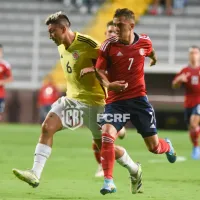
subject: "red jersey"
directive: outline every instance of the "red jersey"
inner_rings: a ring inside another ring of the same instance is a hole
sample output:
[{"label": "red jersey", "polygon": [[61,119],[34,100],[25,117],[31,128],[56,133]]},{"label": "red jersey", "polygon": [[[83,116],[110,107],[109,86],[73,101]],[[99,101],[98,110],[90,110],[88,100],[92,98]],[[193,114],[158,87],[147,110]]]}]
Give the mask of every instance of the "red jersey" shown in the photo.
[{"label": "red jersey", "polygon": [[123,92],[117,93],[113,91],[108,91],[108,96],[105,103],[110,103],[115,101],[128,99],[146,95],[146,89],[144,77],[144,65],[145,57],[149,56],[153,50],[152,45],[150,38],[146,35],[139,35],[135,33],[135,40],[132,45],[127,45],[123,44],[118,41],[117,37],[113,37],[107,40],[101,45],[100,52],[95,68],[105,70],[108,72],[108,78],[109,82],[118,81],[123,80],[128,83],[128,86]]},{"label": "red jersey", "polygon": [[54,85],[49,83],[50,84],[46,84],[43,86],[42,87],[39,92],[38,98],[38,102],[39,106],[44,106],[53,104],[59,97],[60,95],[58,90]]},{"label": "red jersey", "polygon": [[[4,80],[6,78],[11,76],[11,68],[10,64],[6,61],[4,60],[0,60],[0,80]],[[0,98],[5,98],[5,90],[4,85],[0,85]]]},{"label": "red jersey", "polygon": [[185,93],[184,107],[187,108],[191,108],[197,105],[198,104],[200,104],[200,66],[196,68],[193,68],[189,66],[184,68],[176,75],[175,79],[178,75],[180,75],[184,73],[189,76],[187,78],[188,82],[184,83]]}]

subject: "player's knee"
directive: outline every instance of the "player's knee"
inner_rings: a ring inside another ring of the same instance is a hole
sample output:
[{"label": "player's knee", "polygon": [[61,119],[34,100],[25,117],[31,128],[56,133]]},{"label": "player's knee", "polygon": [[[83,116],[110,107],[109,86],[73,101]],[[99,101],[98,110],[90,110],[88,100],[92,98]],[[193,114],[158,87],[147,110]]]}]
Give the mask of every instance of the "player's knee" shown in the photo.
[{"label": "player's knee", "polygon": [[190,128],[189,126],[190,131],[194,131],[198,128],[199,124],[194,122],[190,122]]},{"label": "player's knee", "polygon": [[115,138],[117,134],[117,130],[116,129],[113,125],[108,124],[104,124],[106,125],[103,125],[102,129],[102,133],[104,133],[108,134],[113,137]]},{"label": "player's knee", "polygon": [[45,122],[43,122],[42,125],[42,134],[48,135],[53,134],[54,134],[56,130],[55,131],[55,126],[52,124]]}]

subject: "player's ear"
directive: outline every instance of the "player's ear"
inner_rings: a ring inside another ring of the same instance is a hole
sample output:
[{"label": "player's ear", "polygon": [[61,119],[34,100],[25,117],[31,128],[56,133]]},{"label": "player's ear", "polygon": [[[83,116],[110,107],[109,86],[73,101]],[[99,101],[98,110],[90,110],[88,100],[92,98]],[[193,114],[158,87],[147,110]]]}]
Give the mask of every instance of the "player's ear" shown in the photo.
[{"label": "player's ear", "polygon": [[62,26],[62,33],[65,33],[67,28],[64,26]]},{"label": "player's ear", "polygon": [[133,28],[134,30],[135,25],[136,24],[132,23],[130,25],[132,30]]}]

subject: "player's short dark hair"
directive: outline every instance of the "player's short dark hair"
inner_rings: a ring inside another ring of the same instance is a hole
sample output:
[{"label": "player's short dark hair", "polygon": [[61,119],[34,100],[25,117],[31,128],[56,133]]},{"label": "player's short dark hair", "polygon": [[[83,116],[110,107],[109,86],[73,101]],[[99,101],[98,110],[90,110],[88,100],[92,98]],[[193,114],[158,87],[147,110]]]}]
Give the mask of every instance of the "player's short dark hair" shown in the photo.
[{"label": "player's short dark hair", "polygon": [[120,17],[123,16],[127,18],[127,19],[131,19],[135,20],[135,16],[134,12],[128,9],[129,8],[124,8],[122,9],[118,9],[115,11],[114,18],[116,17]]},{"label": "player's short dark hair", "polygon": [[69,27],[70,27],[71,23],[69,19],[66,14],[61,11],[57,12],[48,16],[45,22],[46,25],[52,24],[56,24],[65,25]]},{"label": "player's short dark hair", "polygon": [[0,48],[3,48],[3,46],[4,45],[0,44]]},{"label": "player's short dark hair", "polygon": [[115,26],[114,25],[112,20],[107,23],[107,27],[111,26]]},{"label": "player's short dark hair", "polygon": [[189,47],[189,51],[192,49],[198,49],[200,52],[200,47],[196,45],[193,45]]}]

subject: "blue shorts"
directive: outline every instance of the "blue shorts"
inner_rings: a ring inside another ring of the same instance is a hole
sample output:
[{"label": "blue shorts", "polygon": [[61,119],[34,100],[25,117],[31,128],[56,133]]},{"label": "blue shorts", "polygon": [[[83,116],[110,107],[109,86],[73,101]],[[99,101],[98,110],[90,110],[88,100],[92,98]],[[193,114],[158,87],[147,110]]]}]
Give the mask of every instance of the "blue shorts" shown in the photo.
[{"label": "blue shorts", "polygon": [[3,113],[5,108],[5,99],[4,98],[0,98],[0,113]]},{"label": "blue shorts", "polygon": [[192,115],[199,115],[200,117],[200,104],[197,105],[191,108],[186,108],[184,114],[184,118],[187,124],[189,125],[190,121],[191,114]]},{"label": "blue shorts", "polygon": [[[157,134],[156,122],[154,110],[150,103],[149,104],[147,97],[145,96],[141,96],[143,97],[140,97],[124,100],[114,102],[106,105],[104,113],[99,121],[101,126],[105,124],[112,124],[117,130],[118,131],[130,120],[137,130],[142,136],[143,138],[151,136]],[[117,117],[115,116],[123,116],[121,117]]]}]

